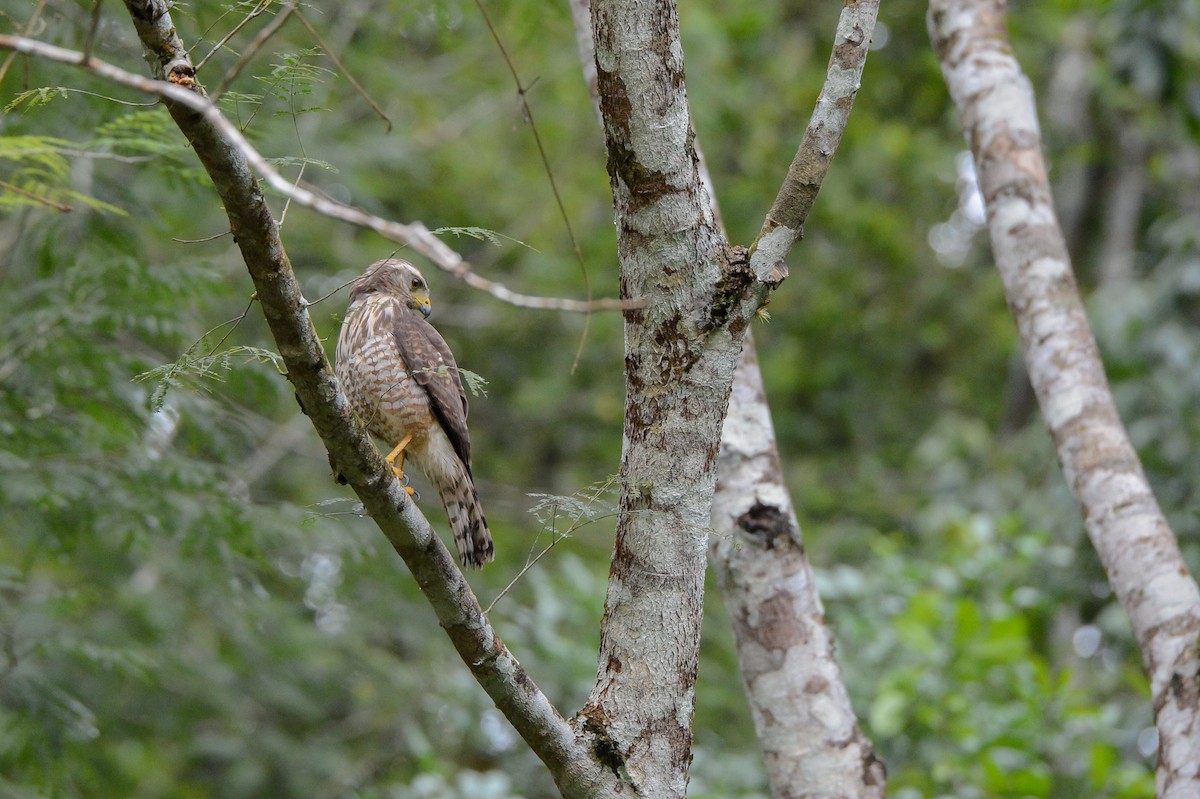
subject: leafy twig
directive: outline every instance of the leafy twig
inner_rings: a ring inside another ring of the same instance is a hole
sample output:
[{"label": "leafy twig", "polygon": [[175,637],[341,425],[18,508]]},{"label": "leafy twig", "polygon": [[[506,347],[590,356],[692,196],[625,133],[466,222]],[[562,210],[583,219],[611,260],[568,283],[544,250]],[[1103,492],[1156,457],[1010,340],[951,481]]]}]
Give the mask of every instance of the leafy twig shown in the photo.
[{"label": "leafy twig", "polygon": [[[495,597],[484,612],[488,615],[498,602],[547,554],[559,543],[584,526],[617,515],[616,509],[606,504],[599,513],[594,508],[603,496],[611,492],[617,480],[617,475],[612,475],[605,480],[580,491],[572,496],[562,496],[534,493],[528,494],[539,501],[529,510],[551,535],[551,542],[535,555],[532,554],[537,540],[532,544],[525,564],[513,578]],[[559,512],[565,509],[573,512],[571,523],[565,531],[558,533]]]},{"label": "leafy twig", "polygon": [[215,100],[223,95],[245,67],[261,50],[266,44],[280,29],[297,7],[297,0],[290,0],[271,22],[262,29],[242,55],[227,72],[216,89],[211,95]]},{"label": "leafy twig", "polygon": [[30,199],[37,203],[45,205],[61,212],[70,212],[74,210],[72,206],[66,205],[41,196],[21,188],[6,181],[0,179],[0,188],[2,188]]}]

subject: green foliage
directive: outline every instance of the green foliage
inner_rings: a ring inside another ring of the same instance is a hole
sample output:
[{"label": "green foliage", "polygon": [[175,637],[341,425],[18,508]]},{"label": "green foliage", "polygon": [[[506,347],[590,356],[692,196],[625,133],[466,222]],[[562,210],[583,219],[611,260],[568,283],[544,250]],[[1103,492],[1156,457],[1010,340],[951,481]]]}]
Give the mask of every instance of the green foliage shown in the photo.
[{"label": "green foliage", "polygon": [[441,227],[431,231],[435,235],[452,235],[456,237],[465,236],[487,242],[495,246],[500,247],[507,241],[532,249],[528,244],[500,233],[482,228],[470,226],[464,227]]},{"label": "green foliage", "polygon": [[321,49],[312,47],[296,52],[282,52],[275,55],[281,61],[273,65],[270,74],[256,77],[266,88],[267,95],[284,103],[287,107],[274,113],[295,116],[295,115],[330,110],[320,106],[309,106],[297,105],[298,101],[312,96],[320,84],[337,76],[329,69],[308,62],[321,55]]},{"label": "green foliage", "polygon": [[67,206],[73,202],[96,210],[122,214],[122,209],[69,187],[71,163],[68,154],[74,149],[69,141],[50,137],[33,135],[15,136],[0,136],[0,160],[7,168],[4,174],[4,185],[0,185],[0,210],[9,211],[23,207]]},{"label": "green foliage", "polygon": [[28,110],[34,110],[49,103],[58,98],[65,97],[70,90],[65,87],[40,87],[19,93],[11,102],[4,106],[4,113],[9,113],[23,106]]},{"label": "green foliage", "polygon": [[182,385],[185,379],[193,385],[199,385],[203,380],[224,381],[224,375],[232,370],[236,363],[248,361],[272,364],[280,375],[286,374],[281,356],[273,351],[254,346],[238,345],[216,352],[198,355],[199,351],[207,347],[207,337],[198,341],[176,361],[158,366],[134,377],[136,382],[157,381],[148,401],[152,411],[161,411],[168,390]]},{"label": "green foliage", "polygon": [[[0,190],[0,684],[0,794],[18,796],[551,797],[549,780],[453,655],[417,588],[328,466],[278,369],[278,355],[255,308],[235,329],[213,326],[243,313],[251,288],[217,198],[164,110],[113,102],[110,87],[78,70],[30,61],[5,77],[0,179],[27,193]],[[1151,718],[1134,644],[1087,543],[1040,423],[1021,407],[1012,324],[978,229],[967,227],[953,263],[931,244],[931,231],[961,210],[961,141],[924,29],[925,2],[888,4],[846,136],[784,286],[755,332],[785,463],[855,704],[890,771],[891,796],[1150,797],[1152,759],[1141,746]],[[272,163],[327,195],[448,236],[477,272],[526,293],[578,297],[586,292],[507,70],[473,4],[454,1],[303,8],[343,64],[397,123],[391,134],[300,24],[285,25],[220,101]],[[1065,106],[1053,76],[1064,53],[1087,55],[1084,136],[1047,123],[1056,179],[1085,175],[1074,256],[1122,411],[1193,567],[1200,564],[1200,391],[1196,328],[1200,321],[1194,137],[1195,11],[1179,3],[1046,4],[1013,10],[1016,46],[1047,109]],[[591,688],[612,535],[610,492],[622,445],[622,317],[595,313],[577,369],[571,369],[585,319],[508,307],[428,270],[438,310],[434,320],[467,370],[477,482],[497,540],[499,562],[470,578],[500,633],[541,687],[569,714]],[[757,233],[822,80],[838,7],[764,2],[685,4],[681,9],[691,107],[732,239],[744,243]],[[565,6],[509,0],[488,8],[519,68],[597,297],[618,293],[608,174]],[[709,591],[697,701],[693,797],[766,796],[720,595]],[[348,281],[395,244],[292,207],[282,233],[303,285],[320,335],[335,339]],[[1126,284],[1099,285],[1103,190],[1122,157],[1113,134],[1132,123],[1150,144],[1136,258]],[[256,3],[177,5],[180,32],[203,53]],[[105,6],[96,55],[135,71],[140,66],[129,20]],[[273,4],[209,60],[199,77],[213,88],[279,5]],[[89,7],[62,8],[45,35],[63,46],[82,46]],[[423,502],[436,526],[446,527],[435,502]]]},{"label": "green foliage", "polygon": [[[1056,591],[1044,589],[1054,572],[1070,566],[1074,553],[1016,516],[995,519],[979,515],[930,527],[918,551],[898,558],[899,536],[879,540],[870,556],[879,566],[869,574],[846,566],[823,578],[824,594],[834,606],[843,645],[859,655],[847,668],[882,673],[863,714],[870,734],[891,752],[891,784],[914,795],[1080,797],[1153,796],[1153,778],[1146,768],[1124,762],[1140,730],[1122,723],[1119,709],[1095,703],[1096,690],[1111,690],[1113,677],[1095,656],[1054,665],[1068,647],[1052,638],[1064,607]],[[868,630],[858,619],[844,623],[847,604],[881,610],[885,622]],[[1126,708],[1143,728],[1152,724],[1148,708]],[[1115,633],[1116,644],[1128,647],[1130,634],[1124,627]]]}]

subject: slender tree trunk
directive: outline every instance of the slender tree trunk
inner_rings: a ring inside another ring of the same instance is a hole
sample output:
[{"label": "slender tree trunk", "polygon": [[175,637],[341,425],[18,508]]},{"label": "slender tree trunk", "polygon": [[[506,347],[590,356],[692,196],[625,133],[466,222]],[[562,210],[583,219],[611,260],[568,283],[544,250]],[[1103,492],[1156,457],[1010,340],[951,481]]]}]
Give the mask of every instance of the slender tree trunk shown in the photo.
[{"label": "slender tree trunk", "polygon": [[1016,62],[1008,39],[1003,0],[933,0],[928,15],[929,32],[977,165],[995,259],[1020,333],[1030,377],[1066,477],[1080,505],[1087,530],[1118,597],[1129,616],[1149,677],[1159,739],[1157,790],[1162,799],[1194,799],[1200,791],[1200,591],[1182,559],[1177,542],[1154,497],[1119,418],[1073,276],[1063,236],[1053,210],[1031,86]]},{"label": "slender tree trunk", "polygon": [[800,529],[786,488],[753,344],[748,334],[725,423],[720,460],[720,481],[713,505],[714,542],[711,556],[735,635],[742,677],[751,707],[773,795],[777,799],[868,797],[882,799],[886,791],[886,770],[857,724],[835,657],[834,644],[801,539]]}]

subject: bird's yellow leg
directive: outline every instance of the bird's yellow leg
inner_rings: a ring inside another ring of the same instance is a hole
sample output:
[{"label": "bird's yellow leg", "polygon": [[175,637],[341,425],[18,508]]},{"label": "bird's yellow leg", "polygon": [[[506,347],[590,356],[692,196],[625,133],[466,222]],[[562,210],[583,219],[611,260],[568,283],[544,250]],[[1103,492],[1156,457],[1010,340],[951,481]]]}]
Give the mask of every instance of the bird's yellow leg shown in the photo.
[{"label": "bird's yellow leg", "polygon": [[[410,486],[406,484],[403,472],[403,465],[405,457],[405,449],[412,439],[412,433],[403,438],[387,456],[385,459],[392,468],[395,474],[402,484],[406,492],[411,495],[415,495],[415,490]],[[399,466],[394,462],[399,458]]]}]

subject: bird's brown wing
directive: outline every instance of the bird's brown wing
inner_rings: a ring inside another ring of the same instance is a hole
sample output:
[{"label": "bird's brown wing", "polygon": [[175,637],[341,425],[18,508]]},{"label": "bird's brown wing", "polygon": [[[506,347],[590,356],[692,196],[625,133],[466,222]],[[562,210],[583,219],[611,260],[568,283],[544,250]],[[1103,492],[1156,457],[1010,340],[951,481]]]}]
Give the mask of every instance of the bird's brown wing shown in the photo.
[{"label": "bird's brown wing", "polygon": [[394,316],[394,338],[400,355],[413,379],[427,392],[435,415],[469,474],[471,469],[470,440],[466,421],[468,408],[466,394],[455,359],[447,344],[434,327],[410,309],[401,307]]}]

